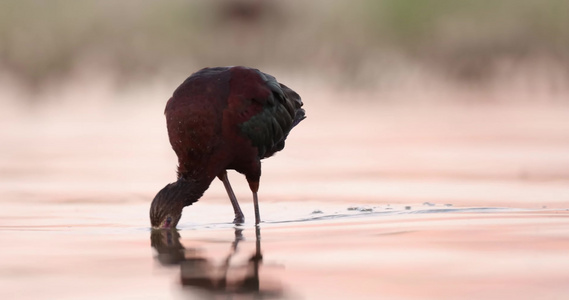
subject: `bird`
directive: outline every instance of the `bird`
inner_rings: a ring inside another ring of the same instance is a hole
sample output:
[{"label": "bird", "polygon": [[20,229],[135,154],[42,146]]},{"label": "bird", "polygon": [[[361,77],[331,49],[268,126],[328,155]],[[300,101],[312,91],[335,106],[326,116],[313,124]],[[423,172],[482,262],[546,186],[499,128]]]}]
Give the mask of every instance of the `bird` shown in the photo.
[{"label": "bird", "polygon": [[153,228],[176,228],[181,217],[183,208],[198,201],[216,177],[221,180],[226,190],[235,214],[233,224],[243,224],[245,219],[227,176],[227,170],[234,170],[244,175],[253,194],[256,227],[261,222],[257,195],[261,173],[261,159],[270,157],[284,148],[286,139],[293,128],[306,118],[301,97],[294,91],[285,85],[280,83],[272,76],[257,69],[241,66],[205,68],[193,73],[173,92],[165,107],[166,126],[170,143],[178,159],[177,180],[167,185],[156,194],[150,206],[150,220]]}]

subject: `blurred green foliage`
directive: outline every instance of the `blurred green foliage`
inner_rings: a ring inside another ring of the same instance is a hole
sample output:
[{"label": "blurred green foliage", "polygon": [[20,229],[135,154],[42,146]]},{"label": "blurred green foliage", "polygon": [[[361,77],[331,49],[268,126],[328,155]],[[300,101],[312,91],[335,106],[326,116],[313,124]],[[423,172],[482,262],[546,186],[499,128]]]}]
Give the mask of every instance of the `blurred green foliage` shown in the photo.
[{"label": "blurred green foliage", "polygon": [[67,1],[63,0],[2,0],[0,4],[0,69],[33,87],[39,87],[54,80],[64,80],[80,68],[97,68],[118,74],[117,78],[127,83],[165,74],[188,74],[201,67],[223,65],[246,65],[336,76],[342,80],[363,81],[376,69],[389,64],[391,57],[395,56],[428,65],[438,72],[445,72],[460,79],[477,80],[487,75],[493,63],[501,58],[528,59],[546,56],[566,66],[569,59],[569,0],[499,0],[493,1],[459,0],[316,0],[312,1],[290,0],[205,0],[181,1],[124,0],[120,1],[100,0]]}]

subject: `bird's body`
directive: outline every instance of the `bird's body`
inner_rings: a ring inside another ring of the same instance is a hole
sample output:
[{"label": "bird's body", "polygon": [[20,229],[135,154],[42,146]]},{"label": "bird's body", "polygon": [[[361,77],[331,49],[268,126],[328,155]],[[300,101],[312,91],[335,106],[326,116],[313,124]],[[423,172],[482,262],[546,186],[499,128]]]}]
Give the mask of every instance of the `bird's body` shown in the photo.
[{"label": "bird's body", "polygon": [[243,216],[227,179],[226,170],[232,169],[245,175],[254,196],[257,222],[258,223],[257,191],[261,172],[260,160],[270,156],[283,149],[285,140],[290,130],[304,118],[301,99],[294,91],[276,81],[275,78],[258,70],[242,67],[205,68],[193,74],[176,89],[166,106],[165,112],[170,143],[178,158],[178,181],[170,184],[157,194],[151,206],[150,216],[152,225],[156,227],[175,227],[179,219],[177,212],[181,215],[182,208],[197,201],[217,176],[223,181],[234,208],[236,224],[243,222]]}]

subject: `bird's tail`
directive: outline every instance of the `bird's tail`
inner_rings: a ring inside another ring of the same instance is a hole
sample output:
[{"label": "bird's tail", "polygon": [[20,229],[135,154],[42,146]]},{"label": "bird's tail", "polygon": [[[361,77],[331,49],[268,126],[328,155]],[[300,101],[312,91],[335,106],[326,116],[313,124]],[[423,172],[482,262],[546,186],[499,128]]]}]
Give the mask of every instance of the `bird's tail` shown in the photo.
[{"label": "bird's tail", "polygon": [[293,128],[299,123],[306,118],[305,114],[305,110],[301,108],[298,108],[295,113],[295,116],[293,120],[291,128]]}]

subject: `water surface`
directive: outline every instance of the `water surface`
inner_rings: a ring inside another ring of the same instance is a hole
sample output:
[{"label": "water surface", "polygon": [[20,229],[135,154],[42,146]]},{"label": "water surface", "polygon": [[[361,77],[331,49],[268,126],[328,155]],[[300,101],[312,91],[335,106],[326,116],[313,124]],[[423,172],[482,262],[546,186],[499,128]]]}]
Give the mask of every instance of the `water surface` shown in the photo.
[{"label": "water surface", "polygon": [[223,205],[200,205],[187,210],[179,231],[153,231],[137,224],[145,218],[136,216],[135,212],[147,210],[146,205],[58,204],[60,211],[54,212],[47,202],[25,218],[5,218],[1,227],[2,299],[34,299],[47,297],[53,299],[92,299],[96,298],[133,299],[326,299],[378,299],[478,299],[483,298],[560,299],[569,294],[569,287],[566,283],[569,276],[569,210],[537,210],[498,208],[459,208],[431,203],[412,206],[328,206],[324,203],[279,202],[262,205],[267,221],[257,230],[250,224],[235,226],[221,219],[232,220],[230,210],[211,220],[202,216],[212,211],[223,211]]},{"label": "water surface", "polygon": [[[569,291],[569,116],[567,107],[475,106],[410,109],[406,106],[338,107],[306,101],[309,118],[288,138],[286,151],[264,162],[260,193],[262,223],[258,231],[250,222],[238,228],[229,223],[234,217],[221,182],[214,182],[201,200],[185,210],[177,232],[154,232],[149,229],[148,208],[153,195],[175,177],[175,158],[166,138],[161,103],[140,105],[134,112],[131,104],[86,111],[57,109],[27,114],[22,119],[0,120],[5,130],[0,132],[0,299],[533,299],[568,299]],[[250,193],[243,177],[231,172],[229,176],[248,221],[254,218]]]}]

